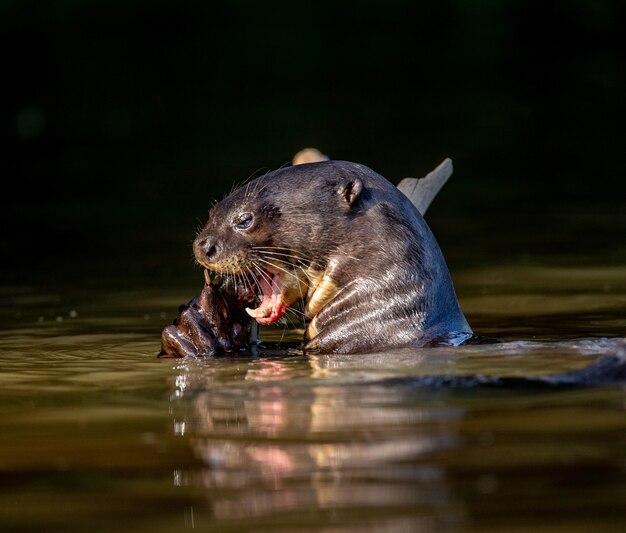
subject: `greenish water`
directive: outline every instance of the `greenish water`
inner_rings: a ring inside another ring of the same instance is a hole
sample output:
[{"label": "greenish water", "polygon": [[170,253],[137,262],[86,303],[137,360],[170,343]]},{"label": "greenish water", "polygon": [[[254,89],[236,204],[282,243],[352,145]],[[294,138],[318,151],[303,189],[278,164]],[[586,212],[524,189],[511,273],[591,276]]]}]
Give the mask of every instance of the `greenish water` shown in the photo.
[{"label": "greenish water", "polygon": [[[580,267],[497,266],[467,269],[454,274],[462,305],[476,331],[504,339],[500,344],[351,356],[308,357],[276,352],[257,357],[180,361],[157,359],[160,327],[171,319],[178,304],[189,297],[188,289],[158,288],[122,292],[102,289],[4,287],[0,341],[0,480],[0,524],[2,531],[167,531],[189,529],[233,531],[622,531],[626,525],[626,390],[622,387],[559,392],[419,390],[375,383],[382,377],[431,374],[537,375],[579,368],[612,349],[626,330],[626,267]],[[272,330],[264,337],[277,340],[284,332]]]}]

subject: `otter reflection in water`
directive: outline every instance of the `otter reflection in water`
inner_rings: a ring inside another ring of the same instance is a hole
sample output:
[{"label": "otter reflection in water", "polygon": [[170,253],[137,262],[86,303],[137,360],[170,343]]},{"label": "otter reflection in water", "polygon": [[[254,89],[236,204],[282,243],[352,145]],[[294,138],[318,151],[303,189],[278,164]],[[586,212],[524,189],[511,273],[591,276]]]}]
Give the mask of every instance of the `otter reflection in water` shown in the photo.
[{"label": "otter reflection in water", "polygon": [[[540,485],[549,500],[555,486],[568,485],[572,475],[615,472],[615,436],[623,418],[622,391],[587,391],[566,395],[523,390],[417,388],[400,377],[406,375],[459,374],[493,364],[505,375],[515,376],[521,367],[530,370],[555,353],[553,343],[518,342],[433,349],[408,349],[372,354],[289,356],[270,351],[262,357],[189,358],[173,361],[171,409],[175,434],[190,446],[198,463],[186,461],[173,472],[174,484],[192,489],[198,520],[236,520],[241,529],[258,529],[256,521],[248,528],[246,520],[268,519],[265,530],[280,530],[276,523],[306,524],[307,531],[329,522],[340,531],[459,531],[486,504],[500,517],[503,501],[517,502],[520,494]],[[601,352],[619,349],[619,341],[598,339],[587,343],[561,342],[557,354],[574,354],[579,361]],[[528,503],[511,511],[526,519],[533,506]],[[576,487],[572,487],[572,509],[576,509]],[[589,434],[601,431],[594,441]],[[608,440],[598,447],[603,434]],[[564,363],[552,362],[555,369]]]},{"label": "otter reflection in water", "polygon": [[461,504],[451,492],[445,470],[432,456],[459,446],[458,425],[463,417],[463,410],[457,406],[444,404],[438,395],[423,397],[419,406],[408,400],[402,387],[387,388],[375,385],[354,387],[337,383],[344,361],[338,361],[333,356],[240,358],[235,365],[229,360],[183,360],[178,366],[172,406],[180,438],[188,439],[194,455],[201,461],[197,466],[173,472],[176,485],[198,489],[205,502],[196,501],[197,516],[203,511],[218,520],[243,520],[256,517],[301,517],[310,515],[311,528],[332,514],[332,521],[346,527],[348,531],[405,530],[441,530],[447,523],[464,521]]}]

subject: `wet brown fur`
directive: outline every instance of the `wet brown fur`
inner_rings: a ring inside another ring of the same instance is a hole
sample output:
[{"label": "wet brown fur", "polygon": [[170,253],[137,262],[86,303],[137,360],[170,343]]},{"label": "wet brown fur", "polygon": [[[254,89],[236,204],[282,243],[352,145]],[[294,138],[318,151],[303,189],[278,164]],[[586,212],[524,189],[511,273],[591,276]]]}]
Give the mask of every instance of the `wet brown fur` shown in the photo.
[{"label": "wet brown fur", "polygon": [[[328,161],[285,168],[253,180],[213,207],[208,222],[194,242],[195,256],[205,267],[219,272],[259,277],[265,268],[281,273],[286,282],[285,299],[290,306],[300,300],[306,301],[305,314],[310,321],[306,331],[306,350],[313,352],[362,352],[402,346],[417,346],[435,342],[456,342],[471,335],[471,331],[459,307],[445,262],[438,246],[423,218],[407,198],[389,182],[365,166],[348,162]],[[245,213],[252,215],[252,224],[244,229],[238,228],[237,223]]]}]

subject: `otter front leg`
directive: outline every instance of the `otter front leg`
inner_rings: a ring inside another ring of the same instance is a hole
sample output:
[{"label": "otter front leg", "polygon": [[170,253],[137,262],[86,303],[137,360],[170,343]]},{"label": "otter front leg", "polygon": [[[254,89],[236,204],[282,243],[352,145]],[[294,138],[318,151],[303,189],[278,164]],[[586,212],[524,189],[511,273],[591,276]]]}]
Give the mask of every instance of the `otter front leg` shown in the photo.
[{"label": "otter front leg", "polygon": [[190,303],[179,308],[179,314],[173,325],[164,328],[162,334],[162,347],[159,357],[212,356],[237,349],[245,345],[250,322],[246,315],[240,312],[239,307],[246,304],[247,300],[239,301],[241,296],[228,285],[218,287],[208,279],[201,294]]}]

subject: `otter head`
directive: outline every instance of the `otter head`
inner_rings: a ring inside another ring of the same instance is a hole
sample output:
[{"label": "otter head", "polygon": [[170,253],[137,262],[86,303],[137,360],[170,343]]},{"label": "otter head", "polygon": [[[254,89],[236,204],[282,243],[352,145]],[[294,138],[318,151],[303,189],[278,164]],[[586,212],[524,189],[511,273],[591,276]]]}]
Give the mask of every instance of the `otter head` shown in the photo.
[{"label": "otter head", "polygon": [[357,179],[331,178],[308,167],[316,167],[325,163],[314,163],[280,170],[249,182],[210,209],[208,222],[195,239],[193,247],[196,260],[208,270],[237,277],[241,283],[257,289],[260,305],[255,309],[245,309],[259,324],[271,324],[280,319],[289,307],[300,301],[311,298],[324,276],[329,252],[334,246],[332,224],[341,217],[335,216],[338,211],[343,216],[362,191],[362,183]]}]

